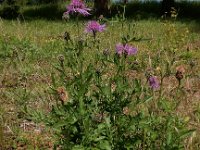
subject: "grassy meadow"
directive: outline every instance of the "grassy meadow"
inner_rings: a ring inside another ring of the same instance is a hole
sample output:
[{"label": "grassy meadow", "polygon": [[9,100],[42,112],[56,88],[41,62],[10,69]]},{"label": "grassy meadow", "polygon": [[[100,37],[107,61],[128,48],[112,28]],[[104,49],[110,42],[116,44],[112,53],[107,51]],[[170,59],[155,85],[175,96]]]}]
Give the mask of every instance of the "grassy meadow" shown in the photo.
[{"label": "grassy meadow", "polygon": [[[198,150],[200,147],[200,102],[200,35],[200,31],[199,22],[192,20],[168,20],[152,18],[144,20],[127,19],[122,21],[119,17],[114,17],[102,21],[106,24],[106,29],[103,33],[98,33],[95,42],[91,35],[85,33],[84,30],[87,20],[79,21],[78,26],[74,20],[65,21],[36,19],[28,21],[24,20],[0,20],[0,149],[53,149],[54,142],[57,140],[54,132],[41,121],[45,118],[57,102],[53,88],[55,79],[57,83],[57,87],[62,86],[60,79],[60,73],[57,68],[61,56],[70,59],[66,53],[66,49],[68,42],[64,40],[64,33],[68,32],[72,41],[84,42],[87,46],[83,49],[82,56],[85,66],[91,64],[100,69],[101,65],[95,62],[96,52],[101,56],[106,49],[111,55],[115,54],[115,45],[121,41],[122,37],[134,37],[130,44],[135,46],[138,50],[137,54],[134,58],[130,58],[131,68],[126,70],[126,76],[129,80],[140,79],[143,90],[148,89],[148,83],[145,75],[151,72],[157,76],[162,85],[159,90],[155,91],[149,90],[148,94],[154,98],[149,102],[138,106],[137,109],[150,112],[159,116],[169,112],[183,119],[187,124],[188,129],[194,130],[191,134],[184,139],[184,149]],[[108,78],[116,72],[111,65],[106,64],[105,71],[106,69],[105,77]],[[183,75],[180,84],[176,78],[177,68],[184,68]],[[95,87],[90,87],[91,92]],[[99,46],[93,46],[94,43]],[[165,103],[161,102],[165,99]]]}]

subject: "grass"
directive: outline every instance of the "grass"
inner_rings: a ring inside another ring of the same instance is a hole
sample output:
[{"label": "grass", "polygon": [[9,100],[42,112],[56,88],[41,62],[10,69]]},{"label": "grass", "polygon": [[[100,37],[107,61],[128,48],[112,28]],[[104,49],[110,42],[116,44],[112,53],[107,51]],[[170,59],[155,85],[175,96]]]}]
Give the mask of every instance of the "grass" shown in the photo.
[{"label": "grass", "polygon": [[[50,130],[37,122],[32,122],[27,116],[26,111],[27,107],[34,110],[49,112],[52,104],[54,103],[50,88],[52,83],[51,74],[58,75],[54,65],[58,63],[58,56],[63,53],[66,44],[63,38],[64,31],[68,31],[73,39],[78,39],[83,40],[87,38],[89,42],[93,41],[90,37],[84,34],[78,35],[77,27],[75,23],[71,21],[52,21],[40,20],[24,21],[16,20],[14,21],[0,20],[0,32],[2,33],[0,37],[0,126],[0,139],[1,147],[5,148],[24,149],[43,149],[52,148],[54,137]],[[194,21],[183,22],[179,21],[165,21],[158,19],[152,19],[136,21],[132,20],[126,21],[123,28],[123,31],[118,19],[111,19],[107,23],[107,31],[98,35],[98,39],[101,41],[100,48],[101,51],[108,49],[114,53],[116,43],[120,42],[120,37],[124,34],[128,33],[138,38],[142,38],[142,42],[132,42],[138,49],[137,61],[140,62],[138,77],[145,78],[144,74],[148,68],[165,68],[167,61],[155,60],[162,53],[175,50],[175,54],[171,56],[164,55],[159,57],[167,60],[174,56],[176,60],[175,65],[170,67],[171,73],[164,81],[164,90],[163,94],[173,101],[180,100],[180,104],[175,113],[189,120],[191,128],[195,128],[196,131],[191,138],[186,141],[185,146],[186,149],[199,149],[200,142],[200,137],[198,134],[200,131],[199,121],[200,117],[200,105],[199,101],[200,93],[200,64],[200,32],[198,32],[198,23]],[[182,83],[182,89],[177,96],[173,94],[178,84],[174,75],[176,71],[176,66],[183,65],[186,69],[185,77]],[[95,53],[93,49],[89,49],[84,53],[87,59],[87,63],[91,62]],[[79,22],[81,32],[84,31],[84,27],[85,21]],[[191,68],[190,62],[194,62],[194,67]],[[43,116],[39,114],[35,114],[38,118]],[[147,66],[142,62],[148,62]]]}]

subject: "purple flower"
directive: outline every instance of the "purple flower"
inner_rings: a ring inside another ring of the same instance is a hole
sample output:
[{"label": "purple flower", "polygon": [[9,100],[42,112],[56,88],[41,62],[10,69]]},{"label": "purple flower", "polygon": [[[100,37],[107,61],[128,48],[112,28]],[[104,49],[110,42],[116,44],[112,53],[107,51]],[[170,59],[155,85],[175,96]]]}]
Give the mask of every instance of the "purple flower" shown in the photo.
[{"label": "purple flower", "polygon": [[100,24],[96,21],[89,21],[85,29],[85,32],[88,33],[92,33],[95,39],[95,37],[97,32],[103,32],[105,29],[106,25],[104,24],[102,25]]},{"label": "purple flower", "polygon": [[160,87],[158,86],[160,86],[158,81],[156,77],[154,76],[150,76],[148,80],[149,82],[149,84],[152,89],[156,89]]},{"label": "purple flower", "polygon": [[135,55],[137,52],[137,48],[131,46],[127,44],[126,44],[124,48],[126,53],[129,55]]},{"label": "purple flower", "polygon": [[117,54],[122,55],[120,54],[124,53],[125,49],[124,51],[124,46],[121,44],[117,44],[116,46],[116,50]]},{"label": "purple flower", "polygon": [[116,46],[116,50],[117,54],[121,55],[124,54],[131,55],[135,55],[137,52],[137,48],[131,46],[127,44],[123,45],[124,44],[117,44]]},{"label": "purple flower", "polygon": [[84,16],[87,16],[91,14],[87,11],[89,11],[92,9],[86,7],[84,3],[80,0],[72,0],[71,2],[67,7],[67,12],[66,10],[65,14],[75,14],[79,13]]}]

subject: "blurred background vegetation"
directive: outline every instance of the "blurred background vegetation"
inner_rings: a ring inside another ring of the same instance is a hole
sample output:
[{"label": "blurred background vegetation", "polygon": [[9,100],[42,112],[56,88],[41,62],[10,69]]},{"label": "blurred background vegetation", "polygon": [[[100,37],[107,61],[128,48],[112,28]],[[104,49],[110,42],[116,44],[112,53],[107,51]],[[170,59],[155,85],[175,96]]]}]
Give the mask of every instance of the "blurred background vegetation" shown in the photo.
[{"label": "blurred background vegetation", "polygon": [[[158,18],[164,14],[168,10],[170,6],[175,8],[180,18],[189,19],[194,19],[199,20],[200,8],[200,1],[196,0],[197,1],[181,1],[165,0],[161,1],[149,0],[133,0],[128,2],[126,1],[109,1],[105,0],[105,6],[98,0],[93,1],[89,0],[91,1],[87,1],[88,5],[96,7],[102,5],[97,9],[102,9],[102,13],[105,12],[105,7],[108,7],[108,13],[105,13],[110,17],[114,16],[118,13],[123,11],[123,5],[126,4],[126,17],[130,18],[139,19],[154,18]],[[67,0],[36,0],[0,0],[0,16],[5,19],[12,19],[19,18],[27,20],[37,19],[60,20],[63,13],[66,9],[66,5],[71,1]],[[100,10],[97,15],[102,14]]]}]

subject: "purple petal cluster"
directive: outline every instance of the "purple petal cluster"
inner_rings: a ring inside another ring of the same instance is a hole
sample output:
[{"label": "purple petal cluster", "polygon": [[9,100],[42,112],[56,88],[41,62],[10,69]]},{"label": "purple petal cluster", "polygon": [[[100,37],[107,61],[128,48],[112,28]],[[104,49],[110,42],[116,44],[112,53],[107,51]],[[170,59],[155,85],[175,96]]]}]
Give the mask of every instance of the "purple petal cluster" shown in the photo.
[{"label": "purple petal cluster", "polygon": [[89,21],[85,29],[85,32],[90,33],[103,32],[105,29],[106,25],[104,24],[102,25],[100,24],[96,21]]},{"label": "purple petal cluster", "polygon": [[158,81],[156,77],[155,76],[151,76],[150,78],[149,76],[148,82],[149,80],[149,84],[152,89],[158,89],[160,86]]},{"label": "purple petal cluster", "polygon": [[117,44],[116,46],[116,50],[117,54],[121,55],[124,54],[131,55],[135,55],[137,52],[137,48],[131,46],[127,44],[123,45],[124,44]]},{"label": "purple petal cluster", "polygon": [[67,12],[66,10],[65,14],[77,14],[78,13],[84,16],[87,16],[91,14],[87,11],[89,11],[92,9],[86,7],[84,3],[80,0],[72,0],[71,2],[67,7]]}]

